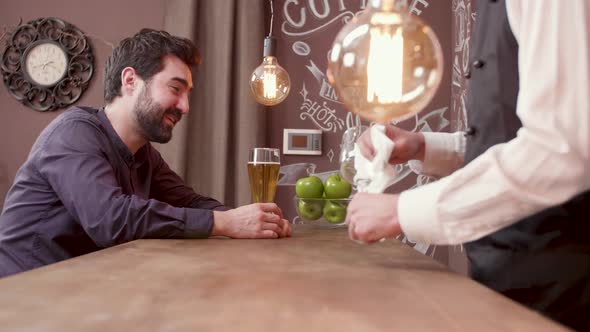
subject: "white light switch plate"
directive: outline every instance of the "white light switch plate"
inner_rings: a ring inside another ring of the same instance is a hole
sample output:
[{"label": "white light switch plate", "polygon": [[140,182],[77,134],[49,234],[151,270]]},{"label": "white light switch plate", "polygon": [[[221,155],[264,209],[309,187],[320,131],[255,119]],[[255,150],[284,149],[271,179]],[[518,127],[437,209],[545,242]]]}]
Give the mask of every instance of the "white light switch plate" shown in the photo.
[{"label": "white light switch plate", "polygon": [[298,155],[322,155],[322,131],[314,129],[284,129],[283,134],[283,154]]}]

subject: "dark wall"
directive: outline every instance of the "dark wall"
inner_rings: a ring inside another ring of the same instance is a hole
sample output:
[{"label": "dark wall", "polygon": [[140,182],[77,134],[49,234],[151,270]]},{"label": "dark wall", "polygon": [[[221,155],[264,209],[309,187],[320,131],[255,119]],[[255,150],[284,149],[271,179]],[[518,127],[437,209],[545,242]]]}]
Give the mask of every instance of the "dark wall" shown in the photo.
[{"label": "dark wall", "polygon": [[[87,34],[95,55],[95,70],[90,85],[77,104],[99,106],[103,105],[103,63],[112,50],[112,45],[116,45],[121,39],[138,31],[143,27],[163,29],[165,9],[165,0],[130,0],[120,1],[112,0],[90,1],[60,0],[43,1],[37,0],[0,0],[0,35],[16,26],[21,18],[25,22],[41,17],[53,16],[69,22]],[[0,142],[0,208],[2,207],[6,193],[13,180],[17,170],[25,160],[31,147],[41,130],[62,111],[40,113],[26,107],[9,95],[3,83],[0,83]],[[4,45],[3,40],[0,45]]]}]

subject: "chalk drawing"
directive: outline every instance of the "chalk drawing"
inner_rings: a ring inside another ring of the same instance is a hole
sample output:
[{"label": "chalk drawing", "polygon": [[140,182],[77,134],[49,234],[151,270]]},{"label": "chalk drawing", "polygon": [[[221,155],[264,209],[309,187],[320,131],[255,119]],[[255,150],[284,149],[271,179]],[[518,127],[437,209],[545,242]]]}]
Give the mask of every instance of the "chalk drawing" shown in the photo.
[{"label": "chalk drawing", "polygon": [[298,55],[301,56],[306,56],[310,54],[311,53],[311,49],[309,45],[306,43],[302,41],[297,41],[293,43],[292,48],[293,52]]},{"label": "chalk drawing", "polygon": [[332,150],[331,148],[327,154],[328,159],[329,158],[330,163],[332,163],[333,159],[335,155],[334,150],[333,152],[333,148]]},{"label": "chalk drawing", "polygon": [[329,107],[326,101],[320,103],[310,98],[304,82],[300,95],[304,98],[299,110],[303,110],[300,114],[300,119],[304,120],[309,119],[314,123],[316,127],[324,131],[333,132],[341,131],[344,127],[344,121],[336,116],[336,110]]},{"label": "chalk drawing", "polygon": [[[329,54],[329,44],[313,44],[314,38],[332,41],[338,29],[367,8],[367,0],[284,0],[282,7],[282,22],[278,22],[282,40],[291,43],[291,50],[298,59],[302,59],[306,69],[305,74],[298,82],[292,82],[292,86],[302,85],[299,93],[301,103],[297,104],[300,120],[324,131],[324,135],[336,135],[340,138],[342,132],[349,128],[365,125],[359,116],[346,110],[335,90],[328,81],[325,67],[327,63],[325,55],[317,56],[321,53]],[[466,69],[469,39],[472,24],[470,0],[453,0],[453,11],[457,25],[462,27],[460,35],[454,46],[453,68],[451,69],[452,83],[456,88],[463,87],[463,76]],[[334,147],[324,147],[328,152],[321,157],[328,159],[331,170],[318,170],[315,163],[298,163],[281,166],[279,185],[294,185],[297,178],[314,174],[324,181],[329,175],[339,171],[339,165],[334,165],[334,159],[339,163],[338,159],[334,158],[340,152]],[[414,121],[412,131],[441,131],[449,126],[448,114],[449,106],[437,109],[425,111],[406,121]],[[415,175],[407,164],[396,165],[397,175],[396,184],[414,175],[417,181],[411,186],[415,187],[429,183],[433,179],[420,175]],[[422,15],[429,7],[433,0],[400,0],[413,15]],[[398,239],[425,255],[434,256],[437,247],[414,242],[402,235]],[[333,32],[334,36],[326,36],[328,30]],[[459,103],[456,107],[464,107],[464,103]],[[404,122],[405,129],[410,122]],[[466,89],[457,92],[464,94]],[[451,109],[455,111],[454,104]]]},{"label": "chalk drawing", "polygon": [[354,16],[353,12],[348,11],[339,14],[328,21],[319,26],[308,29],[310,30],[296,31],[290,31],[288,22],[284,22],[281,27],[282,31],[285,35],[292,36],[304,36],[312,34],[321,31],[326,28],[331,24],[340,20],[344,25]]},{"label": "chalk drawing", "polygon": [[466,100],[468,85],[468,79],[465,77],[469,70],[470,40],[471,33],[475,18],[475,13],[472,7],[472,2],[469,0],[453,0],[452,7],[455,27],[452,78],[452,116],[454,117],[452,127],[453,130],[464,130],[467,126],[467,119]]}]

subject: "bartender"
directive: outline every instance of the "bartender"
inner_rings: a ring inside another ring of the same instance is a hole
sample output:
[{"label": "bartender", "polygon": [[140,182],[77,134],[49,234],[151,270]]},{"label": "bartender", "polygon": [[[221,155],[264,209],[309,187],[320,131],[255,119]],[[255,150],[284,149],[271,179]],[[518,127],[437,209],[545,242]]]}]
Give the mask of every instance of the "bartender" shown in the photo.
[{"label": "bartender", "polygon": [[[386,135],[396,143],[389,162],[410,162],[414,170],[422,174],[440,176],[441,180],[398,194],[356,194],[347,211],[351,239],[372,243],[386,237],[393,237],[403,232],[414,241],[436,244],[465,244],[471,276],[477,281],[574,329],[590,330],[590,189],[590,21],[590,2],[583,0],[560,2],[552,0],[493,1],[479,0],[472,47],[472,64],[464,76],[469,79],[468,113],[469,127],[464,133],[411,133],[392,126],[386,127]],[[369,134],[360,138],[361,149],[366,158],[373,158],[374,151]]]}]

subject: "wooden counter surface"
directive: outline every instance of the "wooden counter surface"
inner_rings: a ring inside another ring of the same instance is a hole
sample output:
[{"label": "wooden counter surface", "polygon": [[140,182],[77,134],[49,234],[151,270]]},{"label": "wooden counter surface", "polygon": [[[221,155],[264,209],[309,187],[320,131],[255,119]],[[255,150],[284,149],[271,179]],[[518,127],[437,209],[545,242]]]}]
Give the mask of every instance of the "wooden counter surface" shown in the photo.
[{"label": "wooden counter surface", "polygon": [[9,277],[0,280],[0,331],[9,331],[378,331],[559,331],[565,329],[540,315],[503,297],[465,277],[451,272],[443,265],[394,240],[370,246],[359,245],[349,240],[345,229],[319,230],[297,225],[292,238],[276,240],[241,240],[219,239],[197,240],[140,240]]}]

